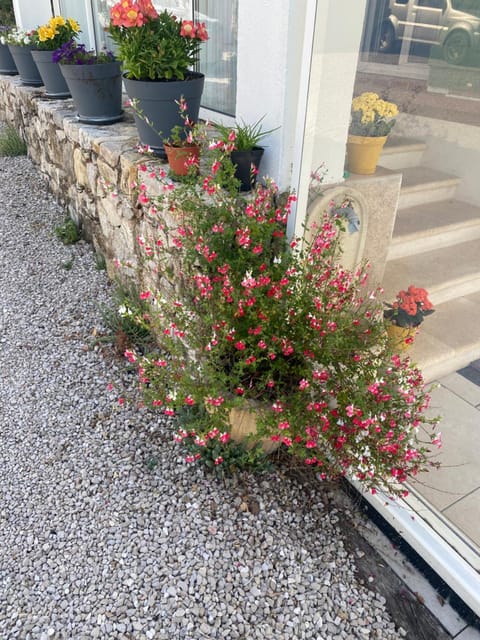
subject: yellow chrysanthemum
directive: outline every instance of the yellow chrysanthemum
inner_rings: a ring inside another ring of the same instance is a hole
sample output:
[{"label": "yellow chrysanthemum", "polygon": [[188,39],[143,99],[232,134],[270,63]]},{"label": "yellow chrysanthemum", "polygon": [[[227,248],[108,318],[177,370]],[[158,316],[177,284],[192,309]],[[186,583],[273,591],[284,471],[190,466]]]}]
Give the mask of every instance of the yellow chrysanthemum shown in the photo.
[{"label": "yellow chrysanthemum", "polygon": [[74,31],[78,33],[79,31],[80,33],[80,25],[72,18],[68,18],[67,22],[72,29]]},{"label": "yellow chrysanthemum", "polygon": [[38,37],[41,42],[45,42],[46,41],[54,38],[56,34],[55,33],[55,29],[49,26],[42,26],[38,28]]},{"label": "yellow chrysanthemum", "polygon": [[55,29],[60,26],[65,26],[66,23],[65,20],[62,16],[55,16],[50,19],[49,24],[53,29]]}]

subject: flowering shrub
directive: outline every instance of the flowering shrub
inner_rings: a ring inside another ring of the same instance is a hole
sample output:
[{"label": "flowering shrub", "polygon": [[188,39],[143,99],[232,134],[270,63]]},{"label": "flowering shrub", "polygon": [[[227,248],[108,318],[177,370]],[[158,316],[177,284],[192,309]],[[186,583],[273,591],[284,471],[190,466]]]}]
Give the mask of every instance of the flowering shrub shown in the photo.
[{"label": "flowering shrub", "polygon": [[158,14],[150,0],[122,0],[111,8],[109,32],[118,46],[118,58],[123,62],[128,79],[168,80],[173,79],[184,80],[188,75],[188,69],[198,61],[201,43],[209,38],[204,23],[195,23],[189,20],[180,20],[166,10]]},{"label": "flowering shrub", "polygon": [[[230,413],[233,408],[256,407],[258,436],[278,443],[327,479],[347,474],[357,477],[372,490],[382,486],[397,494],[408,476],[430,467],[428,443],[439,443],[433,429],[436,421],[423,415],[429,400],[419,371],[390,352],[384,330],[383,309],[376,292],[366,290],[367,270],[346,271],[339,263],[339,232],[344,222],[329,214],[315,231],[313,242],[301,248],[300,240],[287,240],[286,226],[294,195],[280,193],[273,182],[258,186],[252,197],[242,196],[234,186],[230,188],[221,172],[223,154],[228,154],[228,144],[212,141],[211,145],[221,157],[214,157],[207,175],[185,183],[171,184],[162,168],[157,174],[145,165],[140,169],[161,181],[161,196],[152,200],[140,184],[138,198],[155,232],[138,240],[142,251],[160,277],[160,290],[144,289],[140,297],[150,303],[149,324],[156,332],[159,350],[147,356],[128,350],[125,356],[137,366],[146,402],[172,417],[187,410],[188,421],[183,418],[175,439],[189,443],[189,461],[200,459],[208,447],[208,459],[230,441]],[[420,426],[433,428],[423,444],[419,439]],[[223,453],[212,460],[215,467],[223,464]]]},{"label": "flowering shrub", "polygon": [[376,93],[366,92],[353,99],[352,104],[351,121],[349,130],[350,134],[355,135],[371,137],[388,136],[395,123],[394,117],[398,114],[398,107],[393,103],[382,100]]},{"label": "flowering shrub", "polygon": [[87,51],[84,44],[77,44],[74,40],[70,40],[64,44],[52,53],[52,61],[55,62],[66,65],[81,65],[104,64],[116,61],[113,53],[109,51],[101,51],[97,53],[94,51]]},{"label": "flowering shrub", "polygon": [[414,327],[418,326],[423,322],[424,316],[434,313],[433,306],[428,297],[428,293],[425,289],[415,287],[411,284],[406,291],[403,290],[397,293],[396,300],[391,304],[387,303],[388,308],[383,315],[395,325],[402,327]]},{"label": "flowering shrub", "polygon": [[56,16],[51,18],[47,24],[38,27],[31,40],[37,49],[42,50],[54,50],[71,40],[80,32],[80,25],[72,18],[65,19],[61,16]]}]

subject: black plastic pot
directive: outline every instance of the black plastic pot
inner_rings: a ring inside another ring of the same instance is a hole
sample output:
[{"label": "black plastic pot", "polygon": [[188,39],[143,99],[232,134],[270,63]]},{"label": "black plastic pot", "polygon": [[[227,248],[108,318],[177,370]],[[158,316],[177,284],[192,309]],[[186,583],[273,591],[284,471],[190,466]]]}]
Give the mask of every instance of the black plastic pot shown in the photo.
[{"label": "black plastic pot", "polygon": [[52,51],[46,51],[32,50],[32,57],[37,67],[46,90],[46,97],[58,99],[70,98],[70,92],[64,77],[61,71],[58,63],[52,61]]},{"label": "black plastic pot", "polygon": [[[263,147],[254,147],[253,149],[246,151],[231,151],[231,162],[235,165],[235,177],[241,181],[240,191],[249,191],[256,186],[256,173],[259,168],[264,151]],[[255,168],[256,171],[252,172],[252,164]]]},{"label": "black plastic pot", "polygon": [[18,73],[15,63],[9,49],[8,45],[0,43],[0,74],[7,75],[17,75]]},{"label": "black plastic pot", "polygon": [[59,65],[73,99],[77,112],[77,118],[80,122],[98,125],[107,125],[117,122],[123,118],[122,101],[122,79],[119,61],[87,65]]},{"label": "black plastic pot", "polygon": [[22,84],[29,86],[42,86],[43,82],[32,55],[33,46],[29,45],[15,45],[9,44],[8,47],[17,68]]},{"label": "black plastic pot", "polygon": [[184,124],[179,112],[178,102],[183,95],[188,107],[188,116],[193,121],[197,121],[203,90],[205,75],[191,71],[189,77],[184,80],[165,81],[161,80],[135,80],[124,77],[124,81],[126,92],[133,103],[135,122],[141,143],[150,147],[155,155],[166,159],[163,140],[170,136],[172,130],[175,126]]}]

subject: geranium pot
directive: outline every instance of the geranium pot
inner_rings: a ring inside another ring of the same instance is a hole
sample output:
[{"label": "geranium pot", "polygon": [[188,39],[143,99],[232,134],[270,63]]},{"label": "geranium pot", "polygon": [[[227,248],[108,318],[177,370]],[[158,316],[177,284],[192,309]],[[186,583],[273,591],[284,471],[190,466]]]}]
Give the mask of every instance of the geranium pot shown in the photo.
[{"label": "geranium pot", "polygon": [[179,176],[185,176],[192,172],[192,167],[195,167],[195,173],[199,172],[198,171],[200,155],[200,148],[197,144],[185,145],[180,147],[169,145],[164,142],[164,147],[170,168],[173,173]]},{"label": "geranium pot", "polygon": [[32,56],[32,51],[34,47],[30,45],[17,45],[9,44],[8,47],[17,68],[22,84],[28,86],[42,86],[43,82],[38,69]]},{"label": "geranium pot", "polygon": [[45,95],[50,98],[56,98],[61,99],[70,97],[70,92],[67,85],[58,63],[52,61],[52,51],[48,50],[47,51],[33,50],[32,55],[34,61],[37,67],[44,84],[46,91]]},{"label": "geranium pot", "polygon": [[76,65],[61,64],[60,68],[72,96],[77,112],[77,118],[80,122],[98,125],[107,125],[117,122],[123,118],[122,101],[122,79],[119,61],[112,62],[96,64]]},{"label": "geranium pot", "polygon": [[392,348],[397,351],[406,351],[412,346],[418,327],[402,327],[389,322],[386,326],[386,329],[389,341]]},{"label": "geranium pot", "polygon": [[368,136],[349,135],[347,142],[347,164],[349,172],[365,175],[369,175],[374,174],[384,145],[388,136],[366,137]]},{"label": "geranium pot", "polygon": [[8,45],[0,43],[0,74],[7,75],[17,75],[18,71],[10,51]]},{"label": "geranium pot", "polygon": [[[256,185],[256,177],[264,151],[263,147],[254,147],[253,149],[244,151],[232,151],[230,156],[232,162],[235,166],[235,177],[241,181],[240,190],[243,191],[249,191]],[[252,164],[256,168],[252,173]]]},{"label": "geranium pot", "polygon": [[178,102],[182,96],[188,106],[188,115],[191,121],[197,121],[204,84],[205,75],[190,71],[188,77],[184,80],[138,80],[130,79],[124,76],[125,89],[133,105],[135,121],[141,144],[150,147],[154,154],[160,157],[166,157],[163,140],[168,137],[175,126],[183,126],[184,123],[180,115]]}]

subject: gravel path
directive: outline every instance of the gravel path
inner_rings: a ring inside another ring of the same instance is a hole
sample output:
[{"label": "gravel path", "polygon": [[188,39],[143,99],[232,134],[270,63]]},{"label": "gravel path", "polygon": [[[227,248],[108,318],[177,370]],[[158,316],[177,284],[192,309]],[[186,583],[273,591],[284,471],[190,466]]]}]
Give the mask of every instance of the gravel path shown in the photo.
[{"label": "gravel path", "polygon": [[70,247],[63,246],[52,232],[65,216],[46,191],[43,180],[27,158],[0,158],[0,639],[93,639],[239,639],[392,640],[401,637],[385,610],[384,599],[357,582],[353,559],[343,548],[339,519],[343,515],[325,505],[325,490],[305,487],[281,474],[219,483],[199,469],[184,465],[182,451],[173,442],[168,423],[140,409],[119,407],[106,385],[111,381],[132,388],[136,381],[121,362],[108,358],[92,339],[93,329],[102,329],[98,303],[108,301],[111,291],[104,272],[97,271],[90,247],[82,242]]}]

